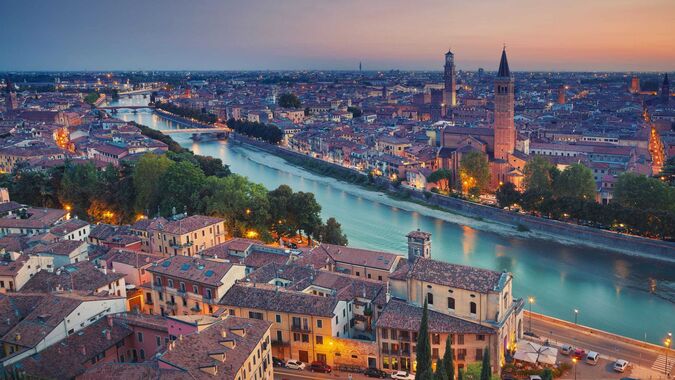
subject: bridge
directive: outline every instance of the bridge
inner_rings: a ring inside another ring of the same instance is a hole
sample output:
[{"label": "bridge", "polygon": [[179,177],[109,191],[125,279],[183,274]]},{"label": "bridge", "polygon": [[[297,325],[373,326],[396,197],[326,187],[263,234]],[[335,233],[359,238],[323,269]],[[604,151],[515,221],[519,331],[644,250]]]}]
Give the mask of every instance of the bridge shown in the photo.
[{"label": "bridge", "polygon": [[182,129],[170,129],[158,130],[164,134],[168,134],[187,133],[195,135],[196,134],[204,134],[208,133],[223,134],[228,134],[232,130],[229,128],[186,128]]},{"label": "bridge", "polygon": [[143,106],[137,105],[129,105],[127,106],[122,105],[118,106],[104,106],[98,107],[98,109],[105,110],[111,110],[113,111],[121,109],[137,110],[140,109],[154,109],[155,107],[156,106],[147,105]]},{"label": "bridge", "polygon": [[161,90],[161,88],[147,88],[145,89],[141,89],[128,91],[120,92],[119,91],[118,95],[123,96],[127,96],[141,94],[149,94],[153,92]]}]

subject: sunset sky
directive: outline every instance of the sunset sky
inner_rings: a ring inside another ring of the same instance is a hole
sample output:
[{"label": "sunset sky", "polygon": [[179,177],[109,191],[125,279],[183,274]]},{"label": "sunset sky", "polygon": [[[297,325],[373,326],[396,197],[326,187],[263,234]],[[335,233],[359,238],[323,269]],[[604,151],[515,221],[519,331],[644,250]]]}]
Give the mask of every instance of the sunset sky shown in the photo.
[{"label": "sunset sky", "polygon": [[233,70],[246,69],[356,69],[361,60],[365,69],[442,69],[442,54],[451,46],[459,69],[472,70],[483,67],[487,70],[496,70],[502,45],[506,43],[512,70],[563,71],[670,71],[675,70],[675,0],[305,0],[118,0],[110,1],[80,0],[0,0],[0,70],[118,70],[141,69]]}]

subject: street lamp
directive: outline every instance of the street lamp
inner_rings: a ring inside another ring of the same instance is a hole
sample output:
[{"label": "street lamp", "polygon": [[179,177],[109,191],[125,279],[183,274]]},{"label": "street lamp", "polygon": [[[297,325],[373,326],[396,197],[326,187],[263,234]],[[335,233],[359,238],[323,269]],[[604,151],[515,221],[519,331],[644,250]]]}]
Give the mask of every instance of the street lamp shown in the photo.
[{"label": "street lamp", "polygon": [[577,378],[576,368],[577,358],[572,358],[574,370],[574,379],[576,380]]},{"label": "street lamp", "polygon": [[529,327],[530,335],[532,335],[532,305],[535,301],[535,299],[533,296],[529,296],[528,298],[529,306]]},{"label": "street lamp", "polygon": [[574,308],[576,309],[574,309],[575,319],[575,325],[577,325],[578,313],[579,315],[579,309]]},{"label": "street lamp", "polygon": [[665,364],[664,374],[668,377],[669,377],[670,373],[670,371],[668,359],[668,353],[670,350],[670,348],[672,340],[672,334],[673,333],[669,332],[667,337],[664,342],[664,346],[666,347]]}]

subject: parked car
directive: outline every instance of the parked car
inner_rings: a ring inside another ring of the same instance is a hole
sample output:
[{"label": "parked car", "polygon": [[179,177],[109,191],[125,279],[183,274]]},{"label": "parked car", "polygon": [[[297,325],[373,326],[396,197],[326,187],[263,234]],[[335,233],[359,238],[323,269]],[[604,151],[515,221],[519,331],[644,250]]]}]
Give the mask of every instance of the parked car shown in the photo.
[{"label": "parked car", "polygon": [[406,371],[396,371],[391,374],[391,378],[393,379],[400,380],[414,380],[415,376]]},{"label": "parked car", "polygon": [[298,360],[291,359],[286,362],[286,368],[291,369],[300,370],[304,370],[306,366],[306,364]]},{"label": "parked car", "polygon": [[592,351],[590,351],[587,355],[585,360],[587,364],[594,365],[595,365],[598,363],[599,359],[599,353]]},{"label": "parked car", "polygon": [[571,345],[567,344],[564,344],[561,348],[560,352],[561,352],[562,355],[570,355],[574,349]]},{"label": "parked car", "polygon": [[376,368],[368,368],[364,373],[365,376],[373,378],[386,378],[389,376],[386,372]]},{"label": "parked car", "polygon": [[614,371],[623,373],[626,369],[630,367],[630,363],[628,361],[621,359],[617,359],[613,367]]},{"label": "parked car", "polygon": [[585,359],[586,355],[586,351],[585,350],[580,348],[576,348],[573,352],[571,356],[576,359],[579,360]]},{"label": "parked car", "polygon": [[331,366],[330,366],[323,362],[319,361],[315,361],[310,364],[309,369],[311,372],[330,373],[331,373],[332,369]]},{"label": "parked car", "polygon": [[275,357],[272,357],[273,366],[276,367],[285,367],[286,364],[285,363],[283,360]]},{"label": "parked car", "polygon": [[537,375],[530,375],[529,378],[529,380],[542,380],[541,376]]}]

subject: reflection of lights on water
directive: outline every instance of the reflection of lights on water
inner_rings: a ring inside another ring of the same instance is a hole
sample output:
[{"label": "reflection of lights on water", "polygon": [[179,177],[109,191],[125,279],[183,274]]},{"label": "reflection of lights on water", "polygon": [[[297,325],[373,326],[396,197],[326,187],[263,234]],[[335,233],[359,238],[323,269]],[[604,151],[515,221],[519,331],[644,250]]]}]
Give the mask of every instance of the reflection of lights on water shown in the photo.
[{"label": "reflection of lights on water", "polygon": [[656,279],[652,278],[649,278],[649,289],[650,293],[655,293],[657,289],[657,283]]}]

